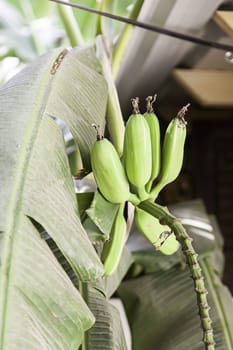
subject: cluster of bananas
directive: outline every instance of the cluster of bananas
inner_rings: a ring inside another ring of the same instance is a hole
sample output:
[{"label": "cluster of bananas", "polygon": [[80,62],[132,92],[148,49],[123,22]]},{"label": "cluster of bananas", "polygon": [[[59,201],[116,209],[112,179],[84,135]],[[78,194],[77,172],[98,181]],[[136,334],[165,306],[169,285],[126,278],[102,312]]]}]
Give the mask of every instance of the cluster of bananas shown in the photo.
[{"label": "cluster of bananas", "polygon": [[110,202],[120,204],[112,229],[111,236],[111,242],[104,263],[106,276],[112,274],[118,265],[125,242],[126,224],[124,216],[124,206],[127,201],[131,202],[135,207],[135,223],[140,232],[159,250],[165,254],[172,254],[177,251],[179,244],[169,227],[163,225],[154,217],[138,207],[141,202],[147,200],[155,201],[159,193],[165,186],[176,179],[180,172],[183,161],[184,146],[186,135],[186,122],[184,118],[188,105],[182,108],[179,112],[176,117],[172,119],[167,128],[164,138],[161,151],[160,136],[160,127],[158,119],[153,110],[153,103],[156,97],[147,96],[147,112],[143,115],[139,113],[139,98],[132,99],[133,112],[126,124],[124,140],[123,156],[120,158],[112,143],[107,139],[102,136],[97,127],[97,140],[94,145],[91,152],[91,161],[93,173],[99,190],[106,199]]}]

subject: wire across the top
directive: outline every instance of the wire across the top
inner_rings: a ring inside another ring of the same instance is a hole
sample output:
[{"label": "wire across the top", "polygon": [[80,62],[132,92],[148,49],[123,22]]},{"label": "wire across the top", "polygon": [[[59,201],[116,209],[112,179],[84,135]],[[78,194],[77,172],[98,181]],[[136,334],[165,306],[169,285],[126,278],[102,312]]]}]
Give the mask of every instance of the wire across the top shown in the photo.
[{"label": "wire across the top", "polygon": [[103,11],[101,11],[80,5],[61,0],[49,0],[54,2],[68,6],[99,15],[118,21],[132,25],[141,28],[158,33],[186,41],[204,46],[213,48],[227,52],[233,52],[233,45],[226,44],[213,41],[207,40],[187,34],[185,34],[169,29],[140,21],[131,19],[121,16],[116,15]]}]

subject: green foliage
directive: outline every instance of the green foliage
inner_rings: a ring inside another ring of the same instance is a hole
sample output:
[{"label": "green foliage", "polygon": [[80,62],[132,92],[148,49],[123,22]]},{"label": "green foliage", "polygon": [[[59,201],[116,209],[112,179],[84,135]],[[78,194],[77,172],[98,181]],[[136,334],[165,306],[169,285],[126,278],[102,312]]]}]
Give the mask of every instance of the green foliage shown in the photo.
[{"label": "green foliage", "polygon": [[[76,349],[82,341],[84,331],[93,324],[94,318],[89,310],[41,236],[33,222],[37,222],[48,232],[80,280],[95,279],[103,274],[102,265],[79,219],[77,203],[62,132],[57,123],[47,115],[51,113],[64,121],[73,134],[82,155],[83,163],[88,166],[89,162],[89,150],[95,139],[95,134],[90,124],[93,119],[103,125],[107,97],[106,84],[99,72],[99,67],[92,48],[82,50],[74,50],[67,54],[54,75],[50,73],[62,50],[57,50],[41,57],[8,82],[0,91],[1,108],[1,178],[2,198],[0,210],[1,226],[4,240],[1,265],[0,317],[1,349],[41,348],[41,344],[51,344],[52,349]],[[90,94],[96,103],[93,109],[87,109]],[[98,90],[92,84],[92,80],[98,84]]]},{"label": "green foliage", "polygon": [[118,204],[110,203],[97,191],[95,194],[94,199],[89,209],[86,210],[87,215],[88,215],[99,229],[104,235],[106,241],[109,237],[110,233],[114,220],[116,214],[119,206]]},{"label": "green foliage", "polygon": [[[76,12],[74,9],[74,15],[76,19],[85,42],[88,43],[92,43],[95,39],[98,30],[99,20],[100,20],[99,16],[83,11],[77,10]],[[94,0],[75,0],[75,3],[84,6],[95,9],[101,9],[101,2]]]},{"label": "green foliage", "polygon": [[51,2],[46,0],[40,0],[39,2],[36,0],[29,0],[31,1],[23,0],[8,0],[8,3],[14,6],[19,10],[22,15],[27,16],[32,19],[47,16],[53,12],[54,10],[55,5]]},{"label": "green foliage", "polygon": [[[136,0],[123,0],[125,1],[117,0],[112,1],[105,0],[103,3],[102,10],[106,12],[120,16],[126,17],[130,17],[130,15],[133,9],[136,2]],[[122,32],[126,25],[118,21],[112,21],[112,20],[102,16],[101,21],[101,30],[103,34],[107,36],[110,41],[114,43],[118,40]]]}]

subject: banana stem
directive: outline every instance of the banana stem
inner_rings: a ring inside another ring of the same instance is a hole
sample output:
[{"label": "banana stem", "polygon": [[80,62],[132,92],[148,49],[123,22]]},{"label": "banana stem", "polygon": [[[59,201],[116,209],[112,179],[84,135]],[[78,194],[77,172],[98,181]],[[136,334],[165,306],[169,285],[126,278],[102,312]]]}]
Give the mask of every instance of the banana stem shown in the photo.
[{"label": "banana stem", "polygon": [[96,42],[97,56],[102,66],[103,75],[106,80],[108,87],[108,96],[107,113],[106,117],[107,121],[107,125],[111,138],[112,142],[118,153],[120,157],[123,152],[124,135],[125,129],[124,122],[121,110],[117,92],[113,79],[111,70],[110,61],[107,55],[107,51],[106,44],[103,37],[100,36],[96,38]]},{"label": "banana stem", "polygon": [[159,219],[162,224],[165,224],[171,228],[175,235],[177,240],[180,242],[182,249],[191,272],[191,276],[194,282],[194,288],[196,292],[197,296],[197,301],[203,334],[203,341],[205,344],[205,350],[215,350],[215,345],[212,325],[212,321],[209,314],[210,306],[209,308],[207,297],[207,291],[205,287],[204,277],[200,265],[198,261],[198,255],[195,251],[192,245],[192,239],[187,233],[180,221],[169,213],[167,209],[157,204],[150,201],[144,201],[139,204],[138,207],[146,211],[150,214]]},{"label": "banana stem", "polygon": [[131,193],[130,195],[129,202],[130,202],[135,206],[137,206],[141,201],[136,194]]},{"label": "banana stem", "polygon": [[[160,182],[158,182],[158,183],[150,192],[150,199],[154,201],[156,200],[160,192],[163,188],[165,186],[164,183]],[[152,187],[152,184],[151,185]]]},{"label": "banana stem", "polygon": [[141,201],[144,201],[148,199],[149,195],[146,190],[144,186],[143,187],[137,188],[138,194]]},{"label": "banana stem", "polygon": [[40,55],[46,51],[46,48],[42,41],[43,40],[39,40],[38,36],[35,31],[33,27],[32,22],[36,17],[34,13],[33,7],[31,3],[32,2],[30,2],[26,0],[21,1],[19,3],[21,9],[29,27],[31,32],[31,39],[37,54]]},{"label": "banana stem", "polygon": [[[149,181],[146,185],[146,189],[148,193],[149,192],[150,193],[153,183],[154,180],[152,179],[150,180]],[[150,196],[151,200],[152,198],[151,197],[151,193]]]},{"label": "banana stem", "polygon": [[57,5],[58,13],[63,24],[68,37],[70,41],[72,47],[85,44],[83,37],[78,24],[74,15],[73,10],[70,6],[66,6],[58,4]]},{"label": "banana stem", "polygon": [[[120,66],[128,44],[130,40],[134,27],[131,25],[127,24],[122,32],[119,39],[118,40],[113,52],[112,66],[113,78],[116,79]],[[130,14],[129,18],[132,19],[136,19],[142,7],[144,0],[137,0],[131,13]]]}]

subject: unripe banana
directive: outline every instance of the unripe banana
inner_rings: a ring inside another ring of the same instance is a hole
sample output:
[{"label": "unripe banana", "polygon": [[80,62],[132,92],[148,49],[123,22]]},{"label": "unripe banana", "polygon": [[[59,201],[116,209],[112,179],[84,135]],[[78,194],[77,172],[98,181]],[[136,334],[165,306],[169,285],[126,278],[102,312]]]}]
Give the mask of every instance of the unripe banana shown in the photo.
[{"label": "unripe banana", "polygon": [[[179,249],[179,244],[174,235],[170,233],[170,228],[165,225],[161,225],[158,219],[153,216],[145,211],[141,209],[136,207],[135,210],[135,214],[134,218],[136,226],[146,239],[153,244],[156,249],[167,255],[175,253]],[[169,232],[169,236],[164,238],[163,232]]]},{"label": "unripe banana", "polygon": [[161,161],[161,156],[160,135],[160,127],[158,119],[153,110],[153,102],[155,101],[156,97],[148,96],[146,100],[147,100],[147,111],[144,115],[145,118],[149,126],[150,132],[151,141],[152,149],[152,167],[151,176],[149,181],[146,187],[147,187],[148,192],[149,190],[150,192],[153,181],[158,177],[160,169]]},{"label": "unripe banana", "polygon": [[91,151],[91,163],[94,176],[96,180],[97,185],[100,191],[107,200],[113,203],[123,203],[126,201],[131,200],[133,203],[137,198],[135,195],[130,193],[130,190],[128,180],[118,154],[111,142],[97,134],[97,141],[95,142]]},{"label": "unripe banana", "polygon": [[[110,240],[111,241],[107,242],[107,246],[105,249],[105,253],[106,257],[104,261],[104,267],[105,275],[108,276],[114,273],[117,268],[121,258],[124,246],[126,240],[126,236],[127,226],[126,221],[124,217],[124,204],[121,204],[118,209],[111,231],[110,236]],[[107,250],[107,255],[106,253]]]},{"label": "unripe banana", "polygon": [[186,112],[189,104],[180,110],[176,118],[172,119],[167,128],[164,139],[162,151],[162,160],[160,177],[158,183],[151,192],[151,198],[155,199],[160,191],[168,184],[172,182],[176,179],[180,172],[182,167],[183,161],[184,149],[184,145],[186,137],[186,122],[184,116]]},{"label": "unripe banana", "polygon": [[137,207],[135,209],[134,219],[136,226],[141,233],[142,233],[145,238],[155,246],[157,246],[159,241],[159,237],[162,231],[169,230],[169,228],[168,227],[159,223],[159,220],[145,211]]},{"label": "unripe banana", "polygon": [[171,255],[175,253],[179,248],[179,242],[177,241],[175,236],[174,233],[172,233],[163,241],[161,241],[159,249],[159,251],[165,255]]},{"label": "unripe banana", "polygon": [[131,184],[137,188],[141,200],[145,200],[147,196],[145,189],[145,185],[149,180],[151,176],[152,165],[151,146],[150,130],[147,122],[143,116],[139,113],[138,106],[138,98],[133,100],[134,111],[132,115],[128,119],[125,130],[124,145],[123,156],[124,154],[124,163],[127,175],[129,180]]}]

